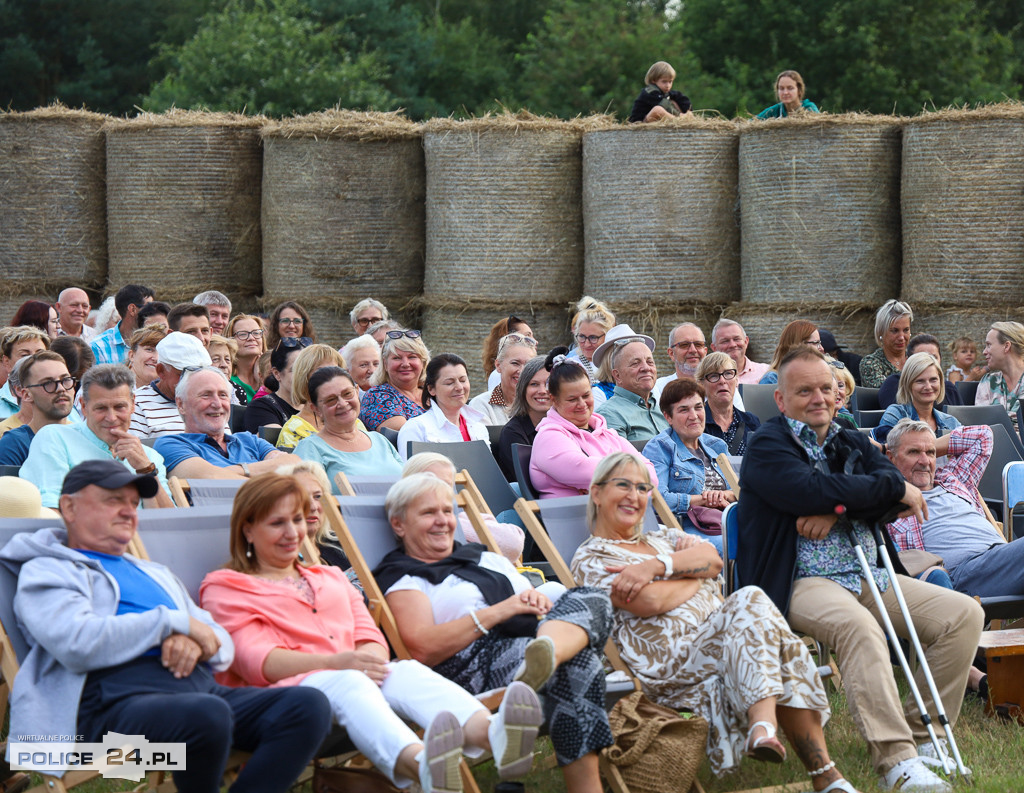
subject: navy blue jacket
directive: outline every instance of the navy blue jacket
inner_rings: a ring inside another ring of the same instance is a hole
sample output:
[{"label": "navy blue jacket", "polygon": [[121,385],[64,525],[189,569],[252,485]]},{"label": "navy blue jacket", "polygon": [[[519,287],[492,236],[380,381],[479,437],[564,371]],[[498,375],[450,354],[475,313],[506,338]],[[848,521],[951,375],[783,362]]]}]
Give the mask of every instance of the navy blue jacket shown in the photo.
[{"label": "navy blue jacket", "polygon": [[[817,470],[781,415],[766,422],[752,435],[744,458],[740,476],[741,493],[738,507],[739,537],[736,568],[740,586],[756,585],[763,589],[783,614],[787,614],[796,565],[797,532],[794,523],[799,516],[831,514],[837,505],[845,505],[851,518],[875,522],[896,505],[905,493],[905,480],[900,473],[862,432],[842,429],[825,447],[831,473],[827,474]],[[882,532],[895,570],[906,574],[887,532]]]}]

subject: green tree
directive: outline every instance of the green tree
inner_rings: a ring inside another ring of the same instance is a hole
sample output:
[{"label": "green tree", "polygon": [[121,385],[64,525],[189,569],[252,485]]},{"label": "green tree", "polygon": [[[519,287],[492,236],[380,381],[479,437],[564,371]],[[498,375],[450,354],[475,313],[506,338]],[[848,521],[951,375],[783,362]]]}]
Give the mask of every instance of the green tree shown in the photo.
[{"label": "green tree", "polygon": [[174,106],[283,115],[316,111],[339,104],[355,108],[379,108],[389,105],[391,97],[383,85],[387,75],[382,59],[374,52],[351,52],[345,48],[342,24],[323,26],[300,0],[231,0],[224,9],[204,16],[196,35],[179,47],[164,47],[160,60],[171,65],[168,74],[154,86],[144,101],[145,109],[160,110]]}]

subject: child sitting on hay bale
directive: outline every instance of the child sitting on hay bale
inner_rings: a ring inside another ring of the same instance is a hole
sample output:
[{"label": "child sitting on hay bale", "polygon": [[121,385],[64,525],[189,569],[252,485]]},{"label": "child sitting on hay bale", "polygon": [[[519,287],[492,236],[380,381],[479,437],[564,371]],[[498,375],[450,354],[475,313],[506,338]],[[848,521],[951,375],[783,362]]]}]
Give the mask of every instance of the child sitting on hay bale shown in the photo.
[{"label": "child sitting on hay bale", "polygon": [[629,123],[657,121],[670,115],[676,116],[691,113],[691,103],[687,96],[678,91],[671,90],[676,74],[671,64],[661,60],[650,67],[645,77],[645,87],[634,103],[629,119]]}]

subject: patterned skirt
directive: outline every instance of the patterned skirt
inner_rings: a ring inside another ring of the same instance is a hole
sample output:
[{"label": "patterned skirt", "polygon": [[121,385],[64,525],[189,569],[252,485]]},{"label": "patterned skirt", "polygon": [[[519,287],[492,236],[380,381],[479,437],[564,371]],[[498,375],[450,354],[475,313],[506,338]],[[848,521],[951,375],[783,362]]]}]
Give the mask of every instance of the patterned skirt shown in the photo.
[{"label": "patterned skirt", "polygon": [[[559,765],[565,765],[612,744],[613,739],[605,709],[605,681],[602,663],[603,649],[611,629],[612,608],[607,592],[591,587],[578,587],[569,590],[560,597],[541,623],[552,620],[570,623],[582,628],[588,636],[588,646],[560,666],[540,693],[545,717]],[[528,637],[503,637],[492,631],[435,667],[434,671],[475,694],[506,686],[512,682],[514,674],[523,660],[526,645],[532,640]]]}]

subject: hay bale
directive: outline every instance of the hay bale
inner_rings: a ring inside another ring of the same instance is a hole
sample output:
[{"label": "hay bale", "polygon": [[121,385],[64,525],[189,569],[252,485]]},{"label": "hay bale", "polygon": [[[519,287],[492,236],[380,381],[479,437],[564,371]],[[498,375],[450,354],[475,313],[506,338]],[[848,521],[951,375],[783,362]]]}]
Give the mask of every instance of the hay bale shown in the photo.
[{"label": "hay bale", "polygon": [[106,281],[107,249],[105,199],[105,142],[101,130],[106,116],[55,105],[23,113],[0,112],[0,216],[3,220],[0,236],[0,270],[4,275],[0,290],[12,296],[37,291],[55,301],[58,291],[66,286],[97,287]]},{"label": "hay bale", "polygon": [[622,126],[587,133],[583,139],[583,214],[585,234],[584,293],[599,295],[606,301],[631,300],[655,294],[667,302],[709,301],[724,303],[739,299],[740,238],[737,211],[737,133],[733,123],[695,118],[688,123]]},{"label": "hay bale", "polygon": [[[472,392],[475,396],[486,388],[486,384],[481,357],[483,344],[493,324],[506,315],[495,311],[473,309],[459,310],[456,306],[432,305],[428,302],[424,306],[422,316],[423,339],[431,353],[451,352],[459,355],[466,360]],[[516,315],[529,323],[538,341],[538,352],[545,354],[553,347],[568,344],[570,336],[568,326],[570,315],[566,309],[545,308],[533,312],[516,310]]]},{"label": "hay bale", "polygon": [[[339,348],[353,338],[354,334],[349,317],[349,313],[355,301],[332,298],[296,297],[294,292],[288,292],[265,295],[259,302],[260,310],[268,316],[278,304],[286,300],[295,300],[301,304],[309,314],[316,332],[318,341]],[[402,304],[392,304],[388,306],[391,318],[409,328],[419,328],[419,314],[415,301],[407,301]]]},{"label": "hay bale", "polygon": [[815,297],[823,301],[862,300],[879,304],[900,291],[900,119],[884,116],[811,114],[768,122],[750,122],[741,127],[739,149],[739,188],[741,200],[742,301],[770,304],[795,303]]},{"label": "hay bale", "polygon": [[[265,149],[262,188],[263,280],[266,293],[287,295],[305,305],[308,298],[334,299],[337,310],[347,312],[357,301],[372,295],[392,308],[420,294],[423,286],[425,174],[420,132],[414,124],[394,114],[333,111],[268,124],[261,130]],[[344,323],[346,338],[351,335],[346,314]]]},{"label": "hay bale", "polygon": [[143,114],[134,120],[111,122],[106,127],[108,201],[109,287],[112,291],[129,282],[142,283],[154,289],[159,298],[169,302],[190,298],[203,289],[216,289],[244,299],[261,292],[260,192],[262,160],[259,132],[263,119],[222,113],[171,111],[164,115]]},{"label": "hay bale", "polygon": [[904,131],[902,189],[903,235],[903,296],[913,303],[926,301],[951,306],[986,306],[1018,303],[1024,275],[1024,105],[1007,103],[972,111],[954,110],[925,114],[909,120]]},{"label": "hay bale", "polygon": [[524,114],[508,114],[464,121],[433,119],[424,125],[426,176],[426,267],[424,289],[427,296],[557,304],[581,291],[583,260],[583,230],[581,204],[581,135],[586,123],[542,119]]},{"label": "hay bale", "polygon": [[684,322],[691,322],[700,327],[710,342],[711,329],[719,315],[719,311],[698,303],[682,305],[677,304],[667,308],[650,305],[642,305],[634,302],[624,303],[609,303],[618,323],[628,324],[634,331],[648,335],[656,340],[656,356],[660,376],[668,372],[662,368],[668,365],[665,350],[668,345],[668,336],[672,329]]},{"label": "hay bale", "polygon": [[51,304],[55,302],[57,296],[35,291],[25,292],[27,293],[16,294],[6,293],[0,294],[0,327],[9,326],[16,312],[25,301],[32,300],[39,300]]},{"label": "hay bale", "polygon": [[914,334],[923,332],[930,333],[939,339],[945,368],[953,363],[947,345],[960,336],[969,336],[977,343],[979,355],[978,363],[985,364],[981,354],[985,338],[991,324],[998,321],[1010,320],[1020,322],[1024,316],[1024,306],[1008,307],[992,307],[976,309],[953,308],[933,305],[915,306],[915,316],[912,326]]},{"label": "hay bale", "polygon": [[786,306],[764,306],[759,304],[737,303],[727,308],[722,314],[740,323],[750,339],[748,353],[752,359],[761,362],[770,362],[782,331],[790,321],[804,319],[814,322],[818,327],[830,330],[843,348],[859,354],[866,354],[876,348],[873,337],[874,312],[856,304],[835,304],[830,307],[806,305]]}]

